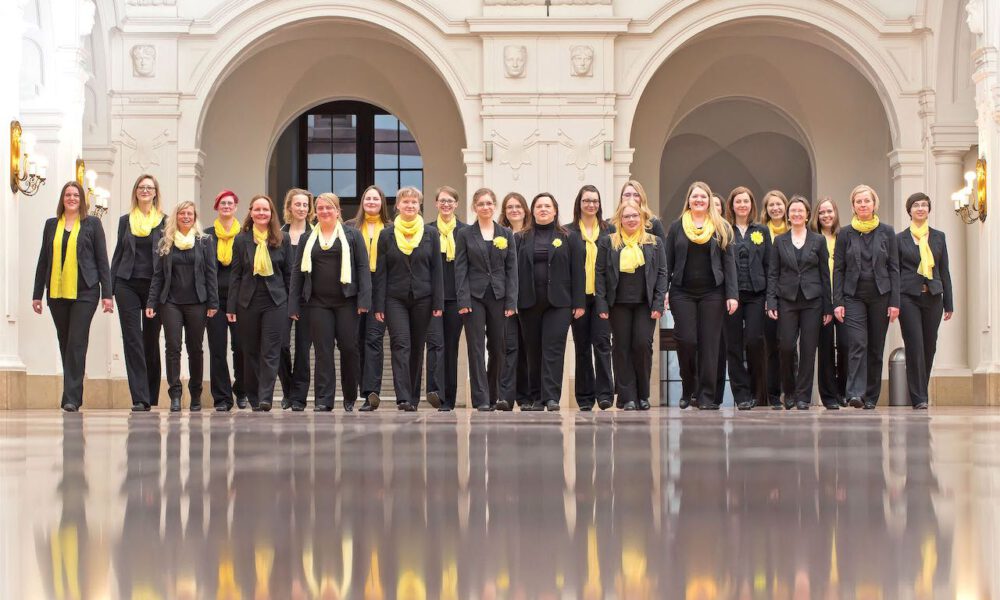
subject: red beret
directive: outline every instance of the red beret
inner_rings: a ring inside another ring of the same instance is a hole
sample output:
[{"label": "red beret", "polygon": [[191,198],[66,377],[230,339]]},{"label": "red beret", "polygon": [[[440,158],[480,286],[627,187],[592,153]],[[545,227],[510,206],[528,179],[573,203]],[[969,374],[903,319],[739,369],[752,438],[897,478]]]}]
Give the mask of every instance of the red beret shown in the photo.
[{"label": "red beret", "polygon": [[232,190],[224,189],[217,195],[215,199],[213,208],[218,211],[219,204],[222,199],[228,196],[233,198],[234,201],[237,205],[239,202],[238,196]]}]

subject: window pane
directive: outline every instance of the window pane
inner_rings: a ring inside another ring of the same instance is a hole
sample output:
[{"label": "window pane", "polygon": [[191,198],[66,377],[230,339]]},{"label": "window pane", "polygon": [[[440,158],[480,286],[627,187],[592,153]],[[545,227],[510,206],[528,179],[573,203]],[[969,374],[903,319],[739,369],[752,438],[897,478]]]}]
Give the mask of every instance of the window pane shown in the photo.
[{"label": "window pane", "polygon": [[401,120],[399,123],[399,137],[400,141],[415,141],[412,135],[404,123]]},{"label": "window pane", "polygon": [[394,141],[398,139],[398,129],[399,121],[394,115],[374,115],[375,141]]},{"label": "window pane", "polygon": [[331,172],[323,170],[321,171],[310,170],[308,173],[308,189],[314,196],[323,193],[331,191]]},{"label": "window pane", "polygon": [[400,181],[401,187],[411,186],[421,190],[423,185],[422,180],[422,171],[400,171]]},{"label": "window pane", "polygon": [[399,187],[398,182],[398,172],[394,170],[388,171],[375,171],[375,184],[380,187],[386,196],[390,197],[394,197],[398,191]]},{"label": "window pane", "polygon": [[356,115],[340,114],[342,115],[333,115],[329,116],[332,123],[332,133],[331,137],[334,141],[349,142],[355,142],[357,135],[357,119]]},{"label": "window pane", "polygon": [[307,168],[314,169],[329,169],[331,166],[331,147],[330,143],[313,142],[307,143]]},{"label": "window pane", "polygon": [[307,121],[307,136],[308,140],[327,140],[331,139],[332,124],[331,123],[331,117],[327,115],[309,115]]},{"label": "window pane", "polygon": [[400,144],[399,152],[400,168],[422,169],[422,160],[416,143],[411,142]]},{"label": "window pane", "polygon": [[393,169],[397,168],[399,164],[397,152],[399,151],[395,142],[375,142],[375,169]]},{"label": "window pane", "polygon": [[333,168],[338,169],[356,169],[356,144],[353,142],[336,142],[332,145],[333,159]]},{"label": "window pane", "polygon": [[353,197],[357,195],[356,175],[356,171],[352,170],[348,171],[333,171],[333,187],[332,191],[337,195],[341,197]]}]

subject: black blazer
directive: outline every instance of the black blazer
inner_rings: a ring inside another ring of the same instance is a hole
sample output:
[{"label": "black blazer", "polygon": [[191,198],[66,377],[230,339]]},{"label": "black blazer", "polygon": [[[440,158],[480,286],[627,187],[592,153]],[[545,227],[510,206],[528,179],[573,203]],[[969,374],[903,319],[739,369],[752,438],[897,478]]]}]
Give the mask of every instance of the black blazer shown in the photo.
[{"label": "black blazer", "polygon": [[[357,297],[357,308],[371,309],[372,289],[371,275],[366,247],[360,231],[348,226],[343,226],[344,233],[350,248],[353,270],[351,283],[343,287],[344,297]],[[305,247],[305,240],[300,240],[294,251],[295,258],[291,270],[289,297],[289,315],[300,314],[302,302],[308,302],[312,294],[312,273],[302,272],[301,265]],[[339,277],[339,272],[331,276]]]},{"label": "black blazer", "polygon": [[[557,239],[563,241],[559,247],[550,246],[548,257],[548,270],[549,274],[548,297],[549,303],[555,307],[570,307],[574,309],[586,309],[585,285],[585,251],[583,239],[577,234],[572,232],[562,233],[557,229],[553,233],[553,242]],[[518,308],[526,309],[531,307],[536,303],[534,280],[534,228],[515,234],[518,266]]]},{"label": "black blazer", "polygon": [[400,300],[407,300],[411,293],[414,300],[430,296],[432,300],[432,311],[443,310],[443,279],[439,235],[436,229],[432,232],[425,228],[419,244],[408,257],[400,251],[396,242],[393,224],[385,226],[380,234],[377,244],[377,263],[374,278],[373,310],[377,313],[385,313],[385,301],[387,296]]},{"label": "black blazer", "polygon": [[[610,237],[605,237],[599,240],[596,270],[594,310],[599,313],[608,313],[611,306],[614,306],[620,274],[620,260],[621,250],[614,249]],[[645,267],[646,291],[649,301],[650,311],[663,311],[664,301],[668,286],[668,281],[664,243],[654,235],[656,243],[642,245]]]},{"label": "black blazer", "polygon": [[[682,221],[679,219],[672,223],[668,230],[665,244],[666,262],[668,274],[669,287],[668,291],[672,291],[675,286],[683,288],[683,276],[689,244],[691,244],[683,230]],[[714,237],[709,242],[713,275],[716,285],[725,285],[725,298],[738,300],[738,282],[735,263],[731,244],[724,251],[720,247],[718,242]]]},{"label": "black blazer", "polygon": [[855,295],[861,269],[873,269],[876,285],[880,294],[890,294],[889,306],[898,308],[900,288],[899,269],[899,256],[896,236],[892,227],[885,223],[880,223],[879,227],[869,234],[875,236],[873,243],[873,265],[861,265],[861,233],[849,225],[841,229],[837,237],[834,254],[833,295],[833,306],[838,307],[844,305],[844,295]]},{"label": "black blazer", "polygon": [[[460,231],[469,225],[461,221],[455,215],[456,224],[453,233],[456,243],[456,256],[455,260],[449,263],[443,253],[441,257],[442,265],[442,276],[444,288],[444,299],[447,301],[454,301],[458,299],[456,277],[457,247],[457,237]],[[440,234],[435,220],[425,223],[425,230],[430,231],[433,235],[438,236],[440,245]]]},{"label": "black blazer", "polygon": [[[228,293],[230,285],[232,262],[228,265],[223,265],[218,262],[217,253],[213,258],[215,259],[217,271],[218,293],[220,298],[220,302],[228,298]],[[218,244],[218,239],[216,235],[214,225],[205,229],[204,233],[212,238],[212,242],[217,252]],[[220,308],[225,309],[225,306],[220,306]],[[234,241],[234,251],[235,249],[235,238]]]},{"label": "black blazer", "polygon": [[[733,256],[737,271],[737,286],[739,286],[739,277],[744,276],[749,278],[752,290],[755,294],[767,291],[769,262],[772,252],[772,244],[769,231],[766,226],[755,223],[747,228],[745,236],[740,236],[739,229],[733,224],[734,236],[739,236],[744,242],[749,252],[749,268],[746,274],[739,272],[740,266],[738,259],[739,246],[734,243],[732,247]],[[751,235],[756,232],[760,233],[763,241],[758,245],[751,240]]]},{"label": "black blazer", "polygon": [[667,236],[662,220],[656,217],[653,217],[649,224],[650,225],[649,232],[658,238],[664,243],[666,242]]},{"label": "black blazer", "polygon": [[[197,239],[193,248],[195,252],[194,272],[196,293],[199,301],[207,304],[207,309],[219,309],[217,273],[218,262],[215,251],[214,239],[206,235]],[[176,248],[164,257],[157,252],[154,257],[154,268],[147,303],[147,308],[157,309],[159,305],[166,302],[170,292],[173,266]],[[163,235],[157,230],[152,233],[154,249],[158,247]]]},{"label": "black blazer", "polygon": [[[129,212],[119,218],[119,223],[117,240],[111,263],[111,269],[112,287],[116,278],[121,278],[127,280],[131,278],[135,260],[136,244],[136,237],[132,234],[129,222]],[[165,216],[154,230],[162,234],[166,220]],[[155,261],[157,252],[155,243],[153,244],[151,261]]]},{"label": "black blazer", "polygon": [[914,243],[910,230],[907,228],[897,234],[897,242],[899,258],[900,282],[900,291],[905,294],[919,296],[922,292],[922,286],[926,284],[931,295],[943,295],[943,307],[946,312],[954,312],[953,293],[945,234],[937,229],[930,228],[928,242],[934,258],[933,279],[929,280],[917,273],[920,260],[919,247]]},{"label": "black blazer", "polygon": [[[487,250],[483,250],[481,230],[477,222],[463,229],[456,237],[456,252],[455,267],[457,295],[459,308],[471,308],[471,298],[484,298],[488,284],[492,283],[492,290],[495,298],[504,300],[504,310],[516,310],[518,295],[517,251],[515,237],[511,230],[494,222],[494,239],[503,238],[507,240],[507,247],[501,251],[491,241]],[[496,273],[495,277],[490,277],[490,273]]]},{"label": "black blazer", "polygon": [[768,272],[767,299],[766,306],[768,310],[778,310],[778,297],[792,302],[796,300],[800,289],[804,298],[808,300],[822,297],[822,309],[824,315],[832,314],[831,289],[829,267],[829,256],[825,236],[808,230],[802,250],[802,260],[798,260],[796,250],[792,242],[792,235],[790,231],[776,237]]},{"label": "black blazer", "polygon": [[[234,241],[233,258],[231,269],[230,291],[227,301],[227,313],[235,315],[237,307],[247,308],[254,294],[256,284],[253,268],[254,257],[256,246],[252,231],[245,231],[238,234]],[[291,269],[294,258],[288,235],[283,235],[279,247],[268,247],[273,270],[273,275],[264,278],[274,304],[280,306],[288,301],[288,291]]]},{"label": "black blazer", "polygon": [[[105,234],[99,219],[89,217],[81,220],[77,241],[77,258],[79,277],[87,287],[92,288],[100,284],[100,297],[109,300],[112,296],[112,286],[107,254]],[[53,243],[58,225],[58,218],[48,218],[43,227],[42,243],[36,268],[32,300],[41,300],[50,283],[53,255]]]}]

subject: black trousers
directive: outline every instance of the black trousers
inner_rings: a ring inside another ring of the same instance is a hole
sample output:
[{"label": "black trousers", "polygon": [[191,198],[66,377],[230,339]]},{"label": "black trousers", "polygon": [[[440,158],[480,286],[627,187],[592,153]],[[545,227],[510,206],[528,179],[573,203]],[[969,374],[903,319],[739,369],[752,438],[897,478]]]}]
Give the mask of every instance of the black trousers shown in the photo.
[{"label": "black trousers", "polygon": [[889,323],[887,314],[889,303],[889,294],[879,295],[874,282],[861,280],[854,296],[845,296],[844,300],[846,325],[848,342],[848,374],[846,388],[846,397],[860,397],[865,401],[878,402],[881,386],[882,361],[884,350],[885,338]]},{"label": "black trousers", "polygon": [[456,403],[458,367],[458,351],[463,325],[463,318],[458,313],[459,308],[456,300],[445,300],[442,318],[433,317],[427,336],[427,390],[438,392],[444,405],[454,408]]},{"label": "black trousers", "polygon": [[240,325],[240,338],[244,345],[244,381],[248,399],[252,407],[257,408],[261,403],[272,404],[274,391],[280,360],[280,349],[285,343],[289,332],[287,308],[287,304],[275,305],[255,297],[246,308],[238,307],[237,318]]},{"label": "black trousers", "polygon": [[594,307],[594,296],[588,296],[584,316],[571,322],[575,351],[575,394],[578,407],[593,407],[598,400],[613,400],[613,385],[611,347],[611,333],[609,321],[600,318]]},{"label": "black trousers", "polygon": [[380,322],[375,318],[374,312],[370,311],[359,316],[358,323],[358,342],[363,344],[360,349],[361,367],[361,378],[360,387],[363,397],[373,392],[377,394],[381,393],[381,387],[383,371],[384,349],[383,345],[386,328],[385,322]]},{"label": "black trousers", "polygon": [[500,398],[506,399],[513,406],[515,402],[520,406],[526,402],[530,402],[530,384],[527,369],[527,353],[523,350],[524,344],[519,322],[519,316],[516,314],[505,319],[505,330],[504,359],[500,379]]},{"label": "black trousers", "polygon": [[768,400],[771,404],[780,402],[781,390],[778,331],[777,322],[769,318],[764,318],[765,364],[765,387]]},{"label": "black trousers", "polygon": [[818,354],[819,367],[817,380],[820,397],[825,405],[836,403],[841,399],[845,398],[847,363],[847,352],[846,325],[834,319],[830,324],[821,327]]},{"label": "black trousers", "polygon": [[470,374],[471,399],[473,407],[494,405],[500,397],[500,378],[504,357],[505,331],[504,302],[495,298],[492,290],[488,287],[483,298],[472,298],[472,312],[463,315],[467,343]]},{"label": "black trousers", "polygon": [[526,354],[526,359],[529,384],[529,398],[532,402],[546,404],[551,401],[558,404],[560,400],[566,341],[572,317],[572,308],[551,307],[546,299],[529,308],[521,310],[519,320],[524,343],[522,347]]},{"label": "black trousers", "polygon": [[316,358],[315,367],[315,405],[333,408],[336,389],[336,368],[334,358],[335,343],[340,350],[340,360],[342,391],[345,405],[353,405],[357,399],[360,370],[360,345],[357,337],[358,327],[357,300],[350,299],[340,306],[332,307],[307,306],[306,312],[308,312]]},{"label": "black trousers", "polygon": [[764,309],[765,293],[741,292],[739,306],[735,314],[725,316],[725,331],[727,362],[731,390],[736,403],[758,399],[759,403],[763,401],[765,370],[764,323],[766,317]]},{"label": "black trousers", "polygon": [[207,318],[207,304],[176,304],[168,302],[160,306],[159,311],[163,326],[165,342],[166,371],[169,397],[178,399],[182,396],[181,371],[181,354],[182,334],[187,352],[190,378],[188,384],[191,404],[200,404],[203,385],[203,347]]},{"label": "black trousers", "polygon": [[674,320],[675,336],[678,346],[678,360],[682,381],[682,394],[701,404],[715,404],[719,348],[725,303],[724,293],[721,286],[702,292],[690,292],[681,288],[675,288],[670,295],[670,305]]},{"label": "black trousers", "polygon": [[907,381],[910,400],[913,405],[929,401],[928,392],[929,381],[936,349],[938,331],[943,315],[943,296],[924,293],[919,296],[901,294],[901,303],[899,317],[905,352]]},{"label": "black trousers", "polygon": [[83,402],[83,386],[85,375],[85,369],[91,323],[97,308],[98,302],[61,299],[49,299],[48,304],[56,330],[63,371],[63,390],[60,405],[70,403],[79,408]]},{"label": "black trousers", "polygon": [[[717,372],[716,379],[715,392],[714,396],[716,405],[721,405],[724,400],[726,373],[726,347],[727,349],[725,321],[723,322],[718,350]],[[727,315],[724,310],[724,316],[729,316]]]},{"label": "black trousers", "polygon": [[[282,347],[278,375],[285,397],[291,401],[292,406],[299,407],[305,407],[310,383],[310,355],[311,339],[309,317],[310,311],[306,310],[301,313],[298,321],[289,321],[289,335],[286,335],[286,344]],[[293,327],[295,332],[294,341],[294,358],[292,354],[290,334]]]},{"label": "black trousers", "polygon": [[778,326],[779,350],[783,389],[787,401],[802,402],[809,403],[811,399],[816,355],[822,323],[822,298],[809,300],[805,299],[800,292],[798,298],[793,302],[780,297],[778,304]]},{"label": "black trousers", "polygon": [[391,364],[397,405],[406,402],[416,407],[420,399],[420,377],[428,328],[432,319],[432,296],[427,296],[422,298],[402,300],[390,297],[386,297],[385,314],[385,321],[390,337]]},{"label": "black trousers", "polygon": [[129,279],[116,278],[114,296],[118,306],[118,314],[121,328],[125,363],[132,404],[157,405],[161,380],[161,370],[159,341],[161,326],[160,314],[151,319],[145,317],[144,312],[149,293],[150,279]]},{"label": "black trousers", "polygon": [[[239,339],[238,324],[228,322],[225,311],[227,299],[220,296],[220,310],[207,321],[207,333],[210,362],[210,374],[211,392],[215,406],[233,405],[234,397],[246,397],[243,382],[244,362],[242,346]],[[227,353],[231,347],[234,380],[230,378],[230,374]]]},{"label": "black trousers", "polygon": [[646,303],[618,303],[611,307],[608,320],[612,334],[612,355],[615,376],[614,380],[618,406],[622,407],[627,401],[636,402],[641,399],[649,400],[653,349],[653,338],[657,321],[650,317],[650,306]]}]

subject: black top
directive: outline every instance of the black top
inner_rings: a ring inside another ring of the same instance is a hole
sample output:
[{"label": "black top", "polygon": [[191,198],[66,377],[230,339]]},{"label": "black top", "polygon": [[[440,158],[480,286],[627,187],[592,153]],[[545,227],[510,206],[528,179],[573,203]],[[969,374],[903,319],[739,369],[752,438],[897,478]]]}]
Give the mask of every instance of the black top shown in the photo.
[{"label": "black top", "polygon": [[131,279],[151,279],[153,272],[153,257],[156,251],[152,240],[153,236],[152,232],[149,236],[143,237],[135,237],[135,254]]},{"label": "black top", "polygon": [[711,258],[711,250],[708,243],[704,244],[690,243],[688,249],[687,258],[683,274],[684,287],[687,291],[696,293],[710,290],[717,287],[712,273]]},{"label": "black top", "polygon": [[547,300],[547,292],[549,275],[548,270],[549,250],[552,244],[555,222],[544,225],[534,225],[535,234],[532,252],[533,270],[533,279],[536,297],[536,301]]},{"label": "black top", "polygon": [[858,283],[863,277],[862,273],[867,272],[872,275],[879,294],[889,294],[889,306],[899,308],[900,281],[899,258],[896,235],[892,227],[885,223],[881,223],[876,229],[864,236],[851,226],[843,227],[838,234],[834,252],[833,303],[835,307],[844,305],[844,296],[852,296],[856,293]]},{"label": "black top", "polygon": [[[111,268],[112,279],[121,278],[126,280],[151,278],[156,251],[152,233],[157,232],[162,233],[166,220],[165,216],[149,236],[142,238],[132,235],[128,212],[120,217],[119,222],[117,242],[111,263]],[[139,245],[139,240],[146,240]],[[143,266],[148,264],[148,269]]]},{"label": "black top", "polygon": [[316,276],[313,283],[311,296],[307,302],[307,306],[328,307],[341,306],[346,300],[344,285],[340,280],[340,276],[342,256],[342,245],[338,238],[329,249],[323,250],[319,243],[314,244],[311,254],[313,266],[313,272]]},{"label": "black top", "polygon": [[199,304],[195,289],[195,252],[193,248],[184,250],[175,248],[171,251],[173,266],[173,270],[171,282],[167,298],[168,302],[176,304]]},{"label": "black top", "polygon": [[897,235],[900,273],[900,291],[909,295],[918,296],[923,293],[923,286],[926,285],[929,293],[933,295],[943,295],[943,307],[946,312],[954,312],[953,292],[945,234],[938,230],[930,228],[928,241],[935,263],[933,268],[932,279],[928,279],[916,272],[920,262],[920,254],[918,245],[914,241],[910,231],[908,227]]},{"label": "black top", "polygon": [[733,237],[731,245],[736,264],[739,292],[745,292],[760,293],[766,291],[768,261],[772,245],[770,235],[766,227],[759,224],[752,224],[747,227],[745,234],[741,233],[737,226],[733,226]]},{"label": "black top", "polygon": [[264,286],[272,303],[277,306],[285,305],[288,300],[289,279],[294,259],[288,236],[283,234],[281,242],[277,247],[267,246],[274,274],[266,277],[255,276],[253,272],[254,257],[257,246],[252,231],[245,231],[238,234],[234,242],[230,289],[228,300],[227,313],[235,314],[238,307],[248,308],[259,285]]},{"label": "black top", "polygon": [[[686,266],[690,249],[698,245],[689,240],[683,230],[682,219],[677,219],[669,228],[665,245],[666,261],[670,291],[677,287],[687,290],[691,288],[686,278],[687,273]],[[732,250],[732,245],[728,245],[724,251],[720,246],[715,235],[711,240],[703,245],[708,247],[710,258],[710,272],[714,286],[725,285],[725,299],[738,299],[738,280],[736,272],[736,265]]]},{"label": "black top", "polygon": [[793,302],[802,298],[809,300],[821,298],[822,302],[823,314],[831,314],[832,310],[829,265],[829,257],[825,236],[808,230],[802,248],[796,248],[793,243],[791,231],[775,237],[773,251],[769,265],[767,299],[767,310],[778,310],[778,298]]},{"label": "black top", "polygon": [[[221,304],[228,298],[232,266],[232,262],[228,265],[223,265],[218,261],[216,253],[218,292]],[[213,239],[213,244],[217,249],[219,241],[216,235],[214,225],[205,229],[204,233]]]},{"label": "black top", "polygon": [[[442,268],[442,279],[444,287],[444,300],[451,301],[457,300],[456,272],[455,270],[457,258],[457,241],[459,232],[468,225],[462,222],[455,217],[456,222],[455,227],[452,233],[456,243],[456,256],[454,260],[448,262],[442,246],[441,256]],[[437,227],[437,221],[435,220],[425,223],[425,234],[432,234],[437,236],[440,244],[440,232]]]},{"label": "black top", "polygon": [[555,307],[586,308],[586,297],[585,292],[586,282],[584,262],[585,253],[584,244],[580,236],[574,231],[554,229],[548,234],[537,225],[515,235],[517,255],[518,308],[529,308],[535,305],[537,297],[534,283],[535,269],[536,237],[548,235],[549,242],[540,244],[547,250],[547,282],[545,290],[548,303]]},{"label": "black top", "polygon": [[633,274],[624,272],[620,273],[617,287],[616,300],[617,303],[645,303],[647,299],[646,287],[645,283],[646,273],[645,265],[638,266]]},{"label": "black top", "polygon": [[374,287],[373,304],[375,313],[385,313],[385,298],[390,297],[400,300],[419,299],[430,296],[432,300],[432,311],[443,310],[443,276],[442,272],[439,233],[425,228],[418,245],[408,256],[399,249],[394,232],[394,225],[387,225],[379,235],[377,250],[377,264],[374,276]]},{"label": "black top", "polygon": [[[493,223],[493,240],[485,240],[477,221],[456,234],[456,258],[455,262],[458,303],[460,308],[471,308],[471,298],[483,299],[487,289],[491,289],[494,298],[504,300],[504,310],[516,310],[519,284],[517,262],[517,246],[514,235],[509,228]],[[497,248],[495,241],[503,238],[506,242],[506,248]]]},{"label": "black top", "polygon": [[[351,251],[352,269],[351,283],[346,285],[340,284],[340,271],[343,248],[337,241],[329,250],[323,251],[319,243],[313,246],[313,271],[309,273],[301,272],[301,262],[305,244],[300,244],[293,260],[290,286],[289,315],[299,314],[300,306],[302,300],[311,305],[315,285],[319,284],[322,279],[324,284],[334,284],[326,279],[335,280],[335,284],[340,286],[344,298],[356,298],[358,308],[370,309],[372,305],[372,278],[366,246],[361,232],[353,227],[344,225],[344,233]],[[340,258],[333,260],[324,260],[317,262],[318,256],[330,254],[336,248]]]},{"label": "black top", "polygon": [[[175,247],[165,256],[161,256],[158,251],[154,256],[154,267],[146,306],[155,310],[158,305],[168,301],[177,304],[207,304],[208,309],[219,309],[219,304],[214,239],[208,236],[196,238],[194,248],[187,250],[180,250]],[[158,246],[163,233],[159,230],[155,230],[151,236],[153,245]],[[178,277],[183,278],[182,282],[176,282]]]},{"label": "black top", "polygon": [[62,247],[64,250],[62,254],[60,262],[61,264],[61,268],[65,266],[66,258],[68,254],[65,250],[68,246],[69,240],[73,231],[69,231],[64,228],[63,231]]},{"label": "black top", "polygon": [[[104,233],[100,220],[95,218],[85,218],[80,221],[80,229],[77,239],[77,263],[78,267],[77,300],[84,301],[95,301],[100,297],[109,300],[112,296],[112,286]],[[42,243],[36,267],[32,300],[41,300],[49,285],[52,269],[53,242],[58,224],[58,218],[51,218],[46,220],[43,230]],[[64,237],[63,252],[63,262],[65,257],[68,238]]]},{"label": "black top", "polygon": [[[859,259],[861,265],[869,265],[873,263],[873,244],[875,236],[871,233],[859,235],[861,242]],[[859,281],[873,282],[875,278],[873,269],[861,268]]]}]

